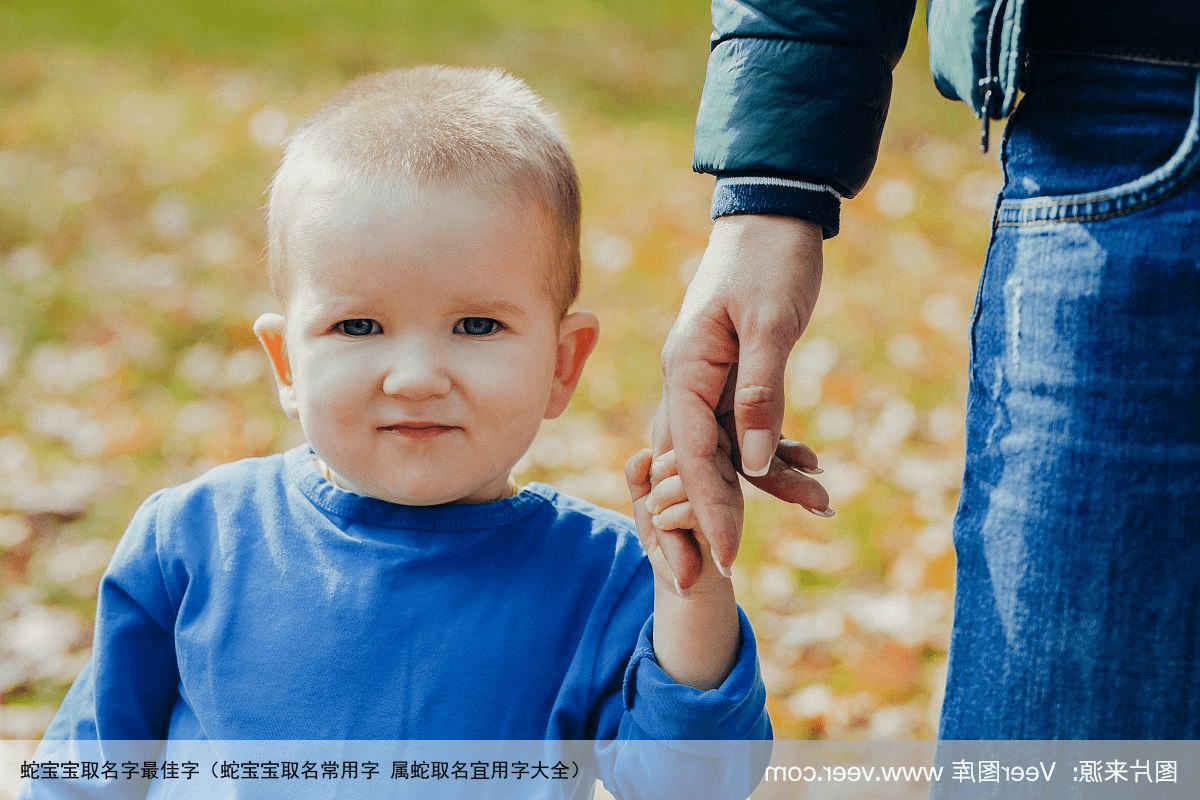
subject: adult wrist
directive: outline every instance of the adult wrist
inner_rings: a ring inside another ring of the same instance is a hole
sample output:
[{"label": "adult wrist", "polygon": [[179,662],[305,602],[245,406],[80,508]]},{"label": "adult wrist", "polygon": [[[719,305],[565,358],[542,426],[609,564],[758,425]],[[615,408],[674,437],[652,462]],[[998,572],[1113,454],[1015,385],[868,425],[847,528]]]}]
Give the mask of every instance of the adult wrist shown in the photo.
[{"label": "adult wrist", "polygon": [[768,214],[738,214],[722,216],[715,220],[709,242],[717,241],[736,246],[754,246],[755,240],[770,244],[776,248],[790,248],[814,246],[820,249],[824,236],[822,228],[818,223],[799,217]]}]

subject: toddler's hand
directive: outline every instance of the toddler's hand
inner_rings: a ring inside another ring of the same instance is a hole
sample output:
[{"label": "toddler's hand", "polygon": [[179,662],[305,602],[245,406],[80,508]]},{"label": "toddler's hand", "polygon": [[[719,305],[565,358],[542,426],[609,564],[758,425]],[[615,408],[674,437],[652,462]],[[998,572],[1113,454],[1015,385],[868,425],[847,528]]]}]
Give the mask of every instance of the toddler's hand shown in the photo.
[{"label": "toddler's hand", "polygon": [[[675,454],[672,450],[652,459],[650,450],[642,450],[629,459],[625,469],[640,540],[649,557],[657,579],[677,594],[682,594],[680,582],[672,569],[671,563],[678,563],[684,553],[698,551],[701,556],[700,576],[686,587],[689,592],[703,592],[728,579],[728,573],[722,575],[711,553],[711,544],[704,536],[678,473]],[[723,430],[719,433],[718,452],[714,461],[721,479],[720,487],[724,503],[735,510],[739,518],[744,508],[740,482],[733,464],[730,439]]]}]

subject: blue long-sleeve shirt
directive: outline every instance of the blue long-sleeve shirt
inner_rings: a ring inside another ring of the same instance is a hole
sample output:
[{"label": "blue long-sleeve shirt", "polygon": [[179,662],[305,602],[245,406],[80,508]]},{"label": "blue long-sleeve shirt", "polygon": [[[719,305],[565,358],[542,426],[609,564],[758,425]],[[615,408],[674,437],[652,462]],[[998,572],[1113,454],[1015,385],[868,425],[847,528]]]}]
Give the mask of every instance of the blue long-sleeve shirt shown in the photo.
[{"label": "blue long-sleeve shirt", "polygon": [[[511,498],[487,504],[407,507],[347,492],[323,479],[307,446],[282,455],[221,466],[187,484],[158,492],[143,504],[120,543],[100,586],[93,656],[71,689],[45,735],[46,741],[173,740],[600,740],[608,743],[642,739],[745,740],[771,737],[752,630],[742,615],[742,643],[736,665],[721,687],[705,692],[675,684],[655,661],[651,645],[652,574],[630,520],[536,483]],[[612,750],[598,758],[606,784],[637,783],[636,770]]]}]

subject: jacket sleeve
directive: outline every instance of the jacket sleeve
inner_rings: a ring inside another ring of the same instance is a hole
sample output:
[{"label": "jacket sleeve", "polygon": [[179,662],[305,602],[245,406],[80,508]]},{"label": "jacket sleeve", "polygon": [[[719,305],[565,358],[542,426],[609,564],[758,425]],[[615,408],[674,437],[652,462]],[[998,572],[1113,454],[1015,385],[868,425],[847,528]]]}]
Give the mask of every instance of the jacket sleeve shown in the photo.
[{"label": "jacket sleeve", "polygon": [[712,47],[695,131],[694,170],[719,177],[713,200],[713,217],[742,213],[768,213],[801,217],[821,224],[827,237],[837,234],[840,200],[861,191],[874,165],[891,94],[892,71],[906,45],[916,0],[712,0]]}]

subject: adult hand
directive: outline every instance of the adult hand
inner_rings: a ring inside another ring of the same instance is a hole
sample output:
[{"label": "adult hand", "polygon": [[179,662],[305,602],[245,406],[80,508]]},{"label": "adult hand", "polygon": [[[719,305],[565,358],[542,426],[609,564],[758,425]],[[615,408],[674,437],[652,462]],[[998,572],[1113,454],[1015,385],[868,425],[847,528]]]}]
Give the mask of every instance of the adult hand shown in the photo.
[{"label": "adult hand", "polygon": [[[665,392],[654,426],[653,445],[656,456],[674,448],[679,472],[700,527],[706,532],[715,563],[726,572],[737,554],[741,530],[741,515],[723,500],[718,466],[718,414],[732,408],[735,460],[750,482],[789,502],[798,502],[818,514],[828,515],[828,496],[817,482],[796,470],[813,472],[817,469],[813,452],[795,443],[779,447],[784,407],[784,371],[790,351],[806,327],[818,296],[822,273],[822,237],[819,225],[791,217],[736,215],[717,219],[706,250],[661,353]],[[673,570],[685,590],[700,574],[701,559],[684,548],[669,548]]]}]

